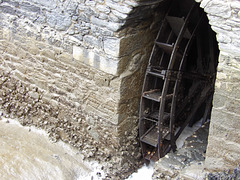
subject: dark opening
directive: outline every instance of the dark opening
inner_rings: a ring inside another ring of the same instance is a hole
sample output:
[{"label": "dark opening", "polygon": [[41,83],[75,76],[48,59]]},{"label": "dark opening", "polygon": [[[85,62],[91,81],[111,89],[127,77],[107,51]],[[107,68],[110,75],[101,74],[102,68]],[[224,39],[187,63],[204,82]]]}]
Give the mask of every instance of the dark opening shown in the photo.
[{"label": "dark opening", "polygon": [[157,36],[155,40],[152,52],[146,72],[143,88],[140,109],[139,132],[140,139],[143,155],[145,159],[155,161],[162,157],[171,150],[176,150],[176,140],[180,135],[186,126],[191,126],[202,118],[204,123],[210,118],[212,106],[212,101],[216,76],[216,70],[218,62],[218,57],[219,53],[218,44],[216,40],[216,35],[211,28],[206,14],[194,0],[173,0],[168,2],[168,10],[163,20]]}]

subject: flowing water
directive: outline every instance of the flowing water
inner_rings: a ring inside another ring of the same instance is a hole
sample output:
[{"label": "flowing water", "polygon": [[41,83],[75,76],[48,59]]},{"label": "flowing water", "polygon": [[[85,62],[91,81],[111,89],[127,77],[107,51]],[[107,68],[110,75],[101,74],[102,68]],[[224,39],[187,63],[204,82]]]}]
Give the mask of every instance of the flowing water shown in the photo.
[{"label": "flowing water", "polygon": [[56,180],[56,178],[60,180],[82,180],[99,179],[96,177],[94,177],[100,166],[96,163],[83,161],[83,156],[76,150],[62,142],[53,143],[49,141],[47,134],[43,130],[38,130],[33,127],[23,127],[16,121],[3,118],[0,122],[0,179],[3,180],[15,180],[13,179],[20,180],[22,179],[27,180]]}]

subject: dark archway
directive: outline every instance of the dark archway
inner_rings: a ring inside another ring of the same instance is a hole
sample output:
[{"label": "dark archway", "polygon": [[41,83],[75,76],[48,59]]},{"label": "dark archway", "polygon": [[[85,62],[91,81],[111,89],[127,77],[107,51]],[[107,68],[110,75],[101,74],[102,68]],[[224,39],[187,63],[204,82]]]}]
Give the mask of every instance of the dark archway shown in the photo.
[{"label": "dark archway", "polygon": [[203,117],[203,124],[210,118],[216,73],[219,52],[216,39],[216,35],[212,30],[209,24],[207,16],[195,1],[191,0],[171,0],[169,4],[167,12],[154,43],[155,43],[152,52],[146,72],[141,101],[139,127],[139,134],[143,155],[145,159],[155,161],[162,157],[171,150],[176,150],[176,140],[187,125],[192,126],[194,122]]}]

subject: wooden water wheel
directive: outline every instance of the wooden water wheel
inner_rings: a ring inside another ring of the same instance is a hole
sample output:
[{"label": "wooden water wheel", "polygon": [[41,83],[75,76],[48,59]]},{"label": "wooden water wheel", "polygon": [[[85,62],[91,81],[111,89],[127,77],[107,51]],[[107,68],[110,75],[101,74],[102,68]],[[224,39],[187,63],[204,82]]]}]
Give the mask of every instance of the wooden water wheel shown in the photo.
[{"label": "wooden water wheel", "polygon": [[163,21],[157,36],[155,40],[152,52],[146,72],[142,93],[140,108],[139,131],[142,152],[145,159],[155,161],[162,157],[171,150],[176,150],[176,140],[187,125],[191,125],[196,114],[202,116],[204,122],[209,117],[211,110],[215,79],[216,69],[218,56],[217,45],[215,42],[215,37],[209,25],[205,14],[198,4],[191,0],[173,0],[167,13]]}]

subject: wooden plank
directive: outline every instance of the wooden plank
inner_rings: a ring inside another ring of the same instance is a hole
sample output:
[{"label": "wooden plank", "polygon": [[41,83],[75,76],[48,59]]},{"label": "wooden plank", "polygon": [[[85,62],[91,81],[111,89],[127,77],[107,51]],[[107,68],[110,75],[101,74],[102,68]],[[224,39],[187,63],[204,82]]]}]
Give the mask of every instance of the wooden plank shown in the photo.
[{"label": "wooden plank", "polygon": [[[141,141],[155,147],[157,147],[158,143],[158,136],[160,132],[159,131],[158,126],[155,125],[153,126],[141,137]],[[164,139],[170,132],[168,127],[164,127],[161,132]]]},{"label": "wooden plank", "polygon": [[[167,16],[166,18],[176,36],[179,36],[179,34],[185,22],[184,18],[175,17],[171,16]],[[190,31],[187,28],[183,36],[183,37],[187,39],[190,39],[191,35]]]}]

